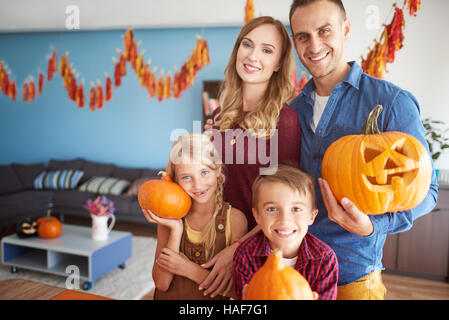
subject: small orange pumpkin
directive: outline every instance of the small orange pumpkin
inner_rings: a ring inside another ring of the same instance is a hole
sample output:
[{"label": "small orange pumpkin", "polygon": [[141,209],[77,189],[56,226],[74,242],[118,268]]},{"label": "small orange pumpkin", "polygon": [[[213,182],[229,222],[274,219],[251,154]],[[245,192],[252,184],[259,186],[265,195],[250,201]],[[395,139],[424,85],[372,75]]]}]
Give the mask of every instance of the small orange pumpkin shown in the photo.
[{"label": "small orange pumpkin", "polygon": [[263,266],[254,274],[247,287],[246,292],[246,300],[313,300],[314,296],[309,284],[305,278],[296,270],[283,263],[282,256],[282,249],[277,249],[270,253],[270,254]]},{"label": "small orange pumpkin", "polygon": [[58,237],[62,232],[63,228],[62,224],[61,223],[56,217],[50,216],[50,212],[47,212],[47,216],[37,219],[38,228],[37,231],[39,237],[43,238],[47,238],[49,239]]},{"label": "small orange pumpkin", "polygon": [[351,135],[345,136],[332,143],[326,151],[322,163],[322,177],[327,180],[332,191],[339,202],[344,197],[349,199],[357,206],[359,210],[367,214],[379,214],[407,210],[411,209],[420,204],[427,194],[430,186],[432,171],[432,166],[430,158],[424,146],[415,138],[408,134],[400,132],[384,132],[380,133],[377,124],[378,117],[382,110],[382,106],[378,105],[370,113],[363,127],[360,135]]},{"label": "small orange pumpkin", "polygon": [[172,181],[171,177],[166,172],[162,171],[158,173],[163,177],[159,180],[150,180],[146,182],[139,188],[138,195],[138,201],[142,209],[149,210],[158,216],[164,218],[179,219],[185,216],[191,208],[191,198],[179,185]]}]

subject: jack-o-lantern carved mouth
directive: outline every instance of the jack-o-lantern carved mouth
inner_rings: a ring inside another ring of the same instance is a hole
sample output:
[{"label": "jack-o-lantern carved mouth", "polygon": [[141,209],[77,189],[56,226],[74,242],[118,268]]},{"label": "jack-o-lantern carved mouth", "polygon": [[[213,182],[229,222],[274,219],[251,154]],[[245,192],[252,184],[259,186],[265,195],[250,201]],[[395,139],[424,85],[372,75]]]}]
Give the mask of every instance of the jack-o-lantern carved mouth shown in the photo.
[{"label": "jack-o-lantern carved mouth", "polygon": [[419,172],[419,167],[416,165],[419,155],[413,144],[405,138],[402,138],[393,143],[390,148],[384,149],[380,146],[362,142],[361,150],[364,161],[364,170],[362,170],[362,178],[367,188],[377,192],[388,192],[400,190],[405,186],[410,185],[416,178]]}]

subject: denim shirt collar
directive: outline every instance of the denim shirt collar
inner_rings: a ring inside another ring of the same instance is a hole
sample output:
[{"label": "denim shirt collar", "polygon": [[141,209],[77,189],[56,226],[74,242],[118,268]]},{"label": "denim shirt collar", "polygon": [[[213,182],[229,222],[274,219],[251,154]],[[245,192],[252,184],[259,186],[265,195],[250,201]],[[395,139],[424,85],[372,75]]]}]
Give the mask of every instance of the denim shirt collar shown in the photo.
[{"label": "denim shirt collar", "polygon": [[[359,88],[359,84],[363,71],[358,63],[353,61],[347,63],[352,67],[342,82],[337,84],[334,88],[340,88],[345,82],[358,90]],[[313,105],[313,101],[312,94],[315,89],[315,84],[313,80],[314,79],[310,79],[304,87],[300,94],[309,104]]]}]

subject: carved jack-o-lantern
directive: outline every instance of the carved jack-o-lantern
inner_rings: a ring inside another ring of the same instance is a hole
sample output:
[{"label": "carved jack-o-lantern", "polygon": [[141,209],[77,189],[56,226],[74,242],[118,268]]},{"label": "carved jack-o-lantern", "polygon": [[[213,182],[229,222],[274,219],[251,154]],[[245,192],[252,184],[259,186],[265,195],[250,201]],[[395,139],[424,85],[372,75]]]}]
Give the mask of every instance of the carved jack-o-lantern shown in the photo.
[{"label": "carved jack-o-lantern", "polygon": [[27,217],[21,223],[17,224],[16,229],[16,233],[19,238],[24,238],[33,237],[37,236],[37,231],[38,225],[37,221]]},{"label": "carved jack-o-lantern", "polygon": [[424,146],[413,136],[400,132],[389,132],[379,133],[377,126],[377,118],[382,110],[382,106],[377,106],[370,114],[360,135],[351,135],[343,137],[332,144],[327,150],[324,156],[322,166],[322,177],[327,180],[334,194],[338,201],[345,197],[353,201],[360,210],[367,214],[379,214],[407,210],[416,207],[426,197],[430,184],[432,169],[431,160]]}]

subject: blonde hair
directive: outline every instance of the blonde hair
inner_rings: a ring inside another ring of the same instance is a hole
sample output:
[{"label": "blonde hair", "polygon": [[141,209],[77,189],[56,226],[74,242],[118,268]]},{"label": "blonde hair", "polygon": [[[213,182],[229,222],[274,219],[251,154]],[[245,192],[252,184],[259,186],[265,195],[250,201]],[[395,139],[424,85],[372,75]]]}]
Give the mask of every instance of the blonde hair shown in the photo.
[{"label": "blonde hair", "polygon": [[[292,99],[294,94],[294,87],[292,79],[292,73],[294,66],[294,58],[292,50],[292,45],[287,31],[284,25],[280,21],[268,16],[263,16],[251,20],[242,28],[236,41],[229,61],[225,71],[225,78],[221,86],[219,96],[219,101],[221,108],[220,112],[215,116],[214,121],[221,131],[234,128],[236,125],[240,125],[243,129],[248,130],[255,136],[271,137],[277,125],[277,121],[282,107],[286,103]],[[279,32],[282,38],[282,48],[280,60],[280,69],[272,74],[264,98],[255,109],[245,116],[243,110],[243,104],[242,81],[236,70],[237,53],[243,38],[254,29],[265,24],[269,24],[275,26]]]},{"label": "blonde hair", "polygon": [[196,162],[204,165],[215,171],[220,170],[217,179],[217,187],[215,193],[214,215],[202,231],[205,242],[207,260],[214,255],[214,247],[216,235],[215,224],[215,217],[222,209],[224,204],[223,197],[225,178],[222,168],[222,163],[221,156],[211,141],[209,136],[199,133],[181,135],[174,143],[170,152],[170,158],[167,167],[167,173],[176,183],[176,165],[186,162]]}]

